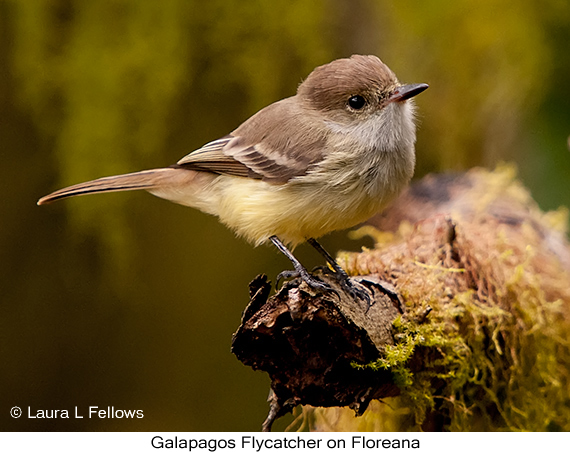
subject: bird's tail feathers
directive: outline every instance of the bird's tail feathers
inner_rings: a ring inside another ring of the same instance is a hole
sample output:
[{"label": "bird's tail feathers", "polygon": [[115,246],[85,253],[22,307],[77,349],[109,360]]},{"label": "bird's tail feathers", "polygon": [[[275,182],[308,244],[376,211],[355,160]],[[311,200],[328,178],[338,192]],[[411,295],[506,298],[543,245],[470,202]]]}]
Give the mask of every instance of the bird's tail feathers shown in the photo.
[{"label": "bird's tail feathers", "polygon": [[154,188],[160,185],[169,175],[169,173],[176,170],[170,168],[161,168],[120,175],[105,177],[63,188],[41,198],[37,203],[39,205],[47,204],[62,199],[75,196],[106,192],[111,192],[135,190],[146,190]]}]

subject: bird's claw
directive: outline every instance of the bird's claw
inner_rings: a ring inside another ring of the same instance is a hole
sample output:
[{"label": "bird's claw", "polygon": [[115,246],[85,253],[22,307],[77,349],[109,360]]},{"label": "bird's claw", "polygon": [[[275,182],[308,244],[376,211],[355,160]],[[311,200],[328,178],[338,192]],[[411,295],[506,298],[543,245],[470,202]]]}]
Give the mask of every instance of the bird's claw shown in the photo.
[{"label": "bird's claw", "polygon": [[358,283],[352,280],[347,276],[343,278],[343,275],[338,275],[340,284],[344,291],[346,292],[356,300],[360,299],[366,303],[369,309],[372,305],[372,299],[368,290]]},{"label": "bird's claw", "polygon": [[287,279],[296,278],[300,277],[310,287],[317,290],[322,290],[329,291],[333,289],[327,284],[310,275],[308,272],[302,272],[295,270],[286,270],[279,273],[276,278],[276,289],[282,279]]},{"label": "bird's claw", "polygon": [[[338,273],[326,267],[318,270],[326,270],[323,272],[335,276],[342,288],[346,293],[357,301],[361,300],[366,303],[368,308],[372,307],[373,301],[369,292],[366,288],[357,282],[350,279],[346,273]],[[286,270],[278,273],[276,280],[276,289],[278,288],[280,281],[284,279],[299,278],[299,277],[304,281],[312,288],[318,290],[331,291],[336,292],[331,286],[326,283],[321,281],[307,272],[303,272],[296,270]]]},{"label": "bird's claw", "polygon": [[281,272],[276,276],[275,288],[277,290],[281,280],[291,279],[294,278],[299,277],[299,272],[292,270],[285,270]]}]

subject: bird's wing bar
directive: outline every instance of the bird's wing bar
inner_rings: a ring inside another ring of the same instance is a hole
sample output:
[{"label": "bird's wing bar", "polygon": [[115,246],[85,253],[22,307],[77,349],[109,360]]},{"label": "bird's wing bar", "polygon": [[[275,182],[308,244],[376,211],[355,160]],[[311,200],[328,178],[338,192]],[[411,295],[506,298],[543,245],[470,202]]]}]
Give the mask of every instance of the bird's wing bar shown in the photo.
[{"label": "bird's wing bar", "polygon": [[233,156],[225,154],[224,149],[231,141],[236,139],[231,134],[208,143],[179,160],[175,166],[184,168],[221,174],[252,178],[261,179],[262,175],[258,174],[251,168],[236,159]]},{"label": "bird's wing bar", "polygon": [[268,149],[266,144],[260,143],[252,145],[246,143],[243,137],[229,135],[223,138],[211,142],[183,157],[175,166],[184,168],[221,174],[260,179],[277,184],[286,182],[293,177],[305,174],[311,162],[301,159],[289,158],[285,155],[280,155],[272,149]]}]

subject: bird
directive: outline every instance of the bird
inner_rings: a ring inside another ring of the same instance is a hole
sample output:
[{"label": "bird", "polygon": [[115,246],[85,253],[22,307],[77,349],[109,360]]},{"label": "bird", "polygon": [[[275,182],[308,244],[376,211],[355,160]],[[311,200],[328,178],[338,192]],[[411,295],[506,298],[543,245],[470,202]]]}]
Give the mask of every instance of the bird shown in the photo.
[{"label": "bird", "polygon": [[375,55],[353,55],[317,67],[299,85],[295,95],[275,102],[257,112],[230,133],[191,152],[171,166],[100,178],[61,189],[39,199],[38,206],[78,195],[133,190],[145,190],[156,196],[214,215],[225,225],[254,245],[272,242],[292,263],[294,270],[282,272],[280,276],[299,277],[314,289],[327,289],[328,285],[309,272],[291,252],[299,243],[308,242],[324,257],[342,284],[355,296],[366,298],[349,280],[348,275],[316,239],[328,233],[355,226],[383,209],[408,184],[414,173],[416,130],[414,97],[428,88],[428,84],[401,84],[391,69]]}]

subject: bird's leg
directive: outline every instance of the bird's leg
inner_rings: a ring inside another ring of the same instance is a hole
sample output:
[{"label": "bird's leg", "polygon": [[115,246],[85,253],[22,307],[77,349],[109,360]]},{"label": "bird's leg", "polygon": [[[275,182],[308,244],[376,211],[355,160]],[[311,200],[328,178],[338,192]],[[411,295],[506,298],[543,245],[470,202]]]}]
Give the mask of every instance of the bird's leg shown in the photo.
[{"label": "bird's leg", "polygon": [[325,259],[329,263],[333,269],[335,273],[344,278],[348,278],[347,274],[340,266],[336,261],[317,240],[313,238],[310,238],[306,241],[317,250]]},{"label": "bird's leg", "polygon": [[359,298],[365,301],[370,305],[371,300],[368,291],[362,289],[354,284],[350,279],[347,273],[340,266],[336,261],[322,246],[315,238],[310,238],[306,241],[315,248],[325,259],[332,267],[342,287],[355,298]]},{"label": "bird's leg", "polygon": [[294,267],[295,271],[282,271],[277,277],[277,284],[281,278],[287,278],[299,276],[311,287],[317,289],[330,290],[330,288],[327,284],[322,282],[311,276],[307,270],[297,259],[285,245],[275,235],[270,237],[271,242],[290,260]]}]

